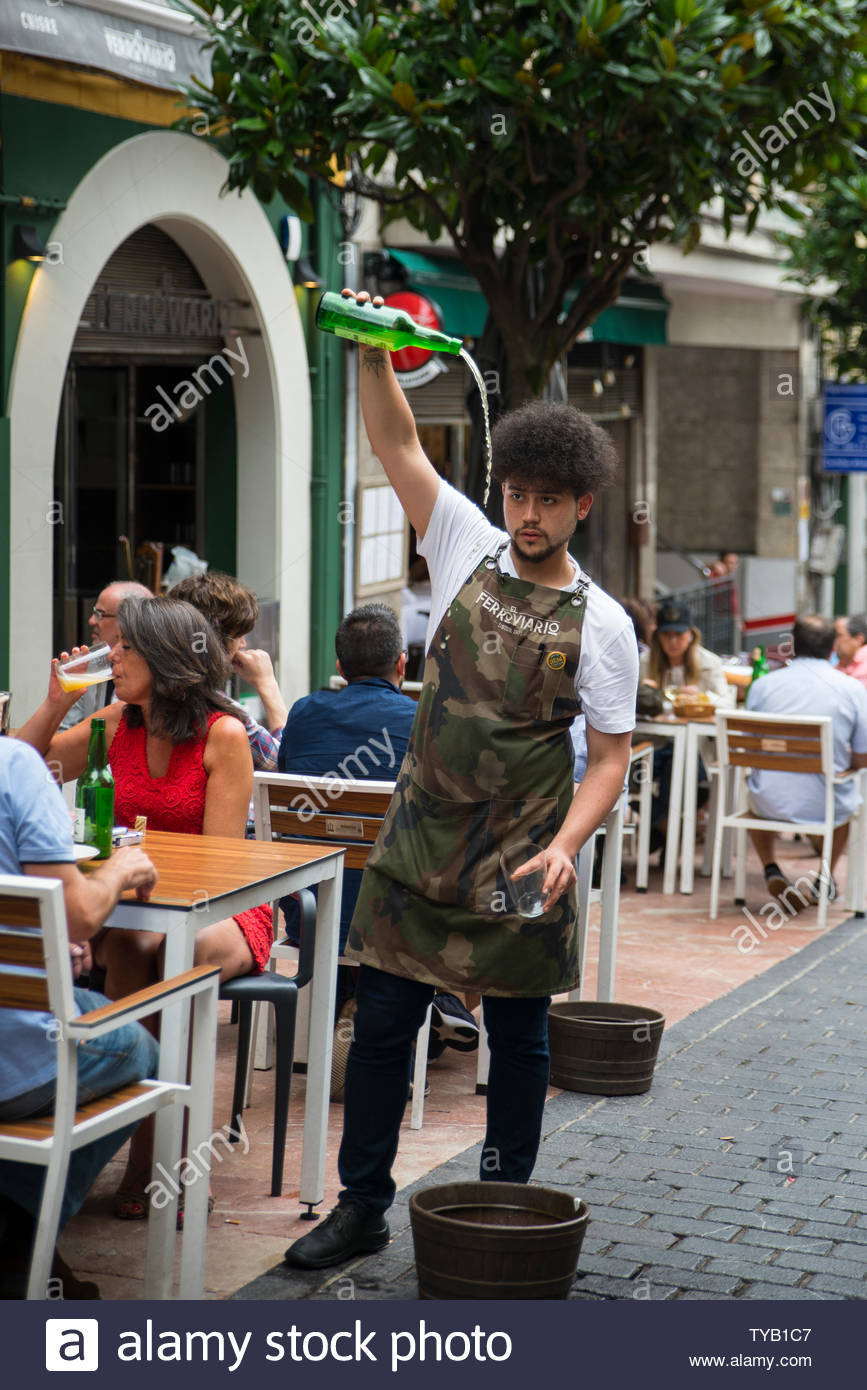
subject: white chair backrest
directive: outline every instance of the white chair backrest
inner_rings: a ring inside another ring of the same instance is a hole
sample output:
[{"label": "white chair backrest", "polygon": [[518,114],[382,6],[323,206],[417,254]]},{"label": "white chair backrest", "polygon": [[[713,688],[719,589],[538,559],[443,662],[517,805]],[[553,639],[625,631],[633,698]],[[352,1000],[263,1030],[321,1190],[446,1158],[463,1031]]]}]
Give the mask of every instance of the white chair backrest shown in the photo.
[{"label": "white chair backrest", "polygon": [[326,843],[335,848],[345,848],[345,868],[363,868],[390,804],[395,784],[389,781],[353,781],[329,776],[319,778],[296,774],[256,772],[254,776],[254,819],[257,838],[266,840],[278,836],[290,836],[308,843]]},{"label": "white chair backrest", "polygon": [[718,709],[716,714],[720,768],[729,766],[745,769],[819,774],[825,777],[826,811],[831,815],[834,793],[834,776],[832,722],[829,716],[785,715]]},{"label": "white chair backrest", "polygon": [[63,887],[59,880],[22,875],[0,875],[0,1007],[54,1013],[61,1021],[72,1018],[75,1013]]},{"label": "white chair backrest", "polygon": [[[402,693],[409,696],[417,702],[423,686],[423,682],[405,680],[400,687]],[[347,683],[345,678],[335,674],[329,677],[329,689],[334,691],[342,689]]]}]

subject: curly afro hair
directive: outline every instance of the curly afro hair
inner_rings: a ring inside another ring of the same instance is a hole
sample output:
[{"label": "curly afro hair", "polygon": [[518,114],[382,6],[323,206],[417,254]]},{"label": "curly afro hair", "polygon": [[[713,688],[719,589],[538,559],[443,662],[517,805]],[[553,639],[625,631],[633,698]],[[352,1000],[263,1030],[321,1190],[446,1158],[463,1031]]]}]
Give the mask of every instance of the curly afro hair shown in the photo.
[{"label": "curly afro hair", "polygon": [[492,476],[498,484],[520,481],[524,486],[534,483],[541,483],[578,497],[611,486],[617,477],[618,457],[610,436],[584,413],[569,404],[533,401],[506,414],[498,421],[492,433]]}]

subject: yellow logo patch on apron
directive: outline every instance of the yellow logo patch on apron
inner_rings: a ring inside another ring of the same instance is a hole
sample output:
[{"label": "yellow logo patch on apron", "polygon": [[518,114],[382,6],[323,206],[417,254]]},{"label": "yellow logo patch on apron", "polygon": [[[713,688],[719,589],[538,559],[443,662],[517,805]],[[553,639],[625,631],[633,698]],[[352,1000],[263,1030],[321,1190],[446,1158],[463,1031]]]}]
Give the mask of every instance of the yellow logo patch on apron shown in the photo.
[{"label": "yellow logo patch on apron", "polygon": [[566,656],[563,652],[555,651],[549,654],[546,659],[546,663],[549,668],[553,670],[560,670],[566,665]]}]

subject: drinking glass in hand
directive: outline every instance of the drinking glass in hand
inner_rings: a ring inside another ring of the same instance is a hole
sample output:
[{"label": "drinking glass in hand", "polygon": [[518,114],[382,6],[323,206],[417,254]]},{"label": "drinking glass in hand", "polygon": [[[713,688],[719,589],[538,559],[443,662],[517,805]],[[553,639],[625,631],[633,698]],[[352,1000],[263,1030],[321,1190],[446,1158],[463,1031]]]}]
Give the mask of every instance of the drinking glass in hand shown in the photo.
[{"label": "drinking glass in hand", "polygon": [[[531,919],[543,915],[544,910],[542,889],[547,869],[547,860],[544,850],[528,839],[524,839],[507,848],[500,856],[500,864],[514,912],[525,918]],[[533,860],[533,867],[528,870],[527,866]]]},{"label": "drinking glass in hand", "polygon": [[105,642],[85,652],[74,656],[56,665],[57,678],[63,690],[67,692],[81,691],[87,688],[109,680],[113,674],[110,660],[111,646]]}]

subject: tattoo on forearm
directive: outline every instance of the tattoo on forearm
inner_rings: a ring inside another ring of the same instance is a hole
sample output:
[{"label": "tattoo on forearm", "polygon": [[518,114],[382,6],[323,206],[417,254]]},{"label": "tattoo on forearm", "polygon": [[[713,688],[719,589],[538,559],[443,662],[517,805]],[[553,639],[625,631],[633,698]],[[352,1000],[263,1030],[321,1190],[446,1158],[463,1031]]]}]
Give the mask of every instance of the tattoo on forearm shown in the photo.
[{"label": "tattoo on forearm", "polygon": [[383,349],[370,347],[366,347],[363,352],[362,357],[362,366],[367,370],[372,372],[378,377],[385,371],[386,365],[385,353]]}]

